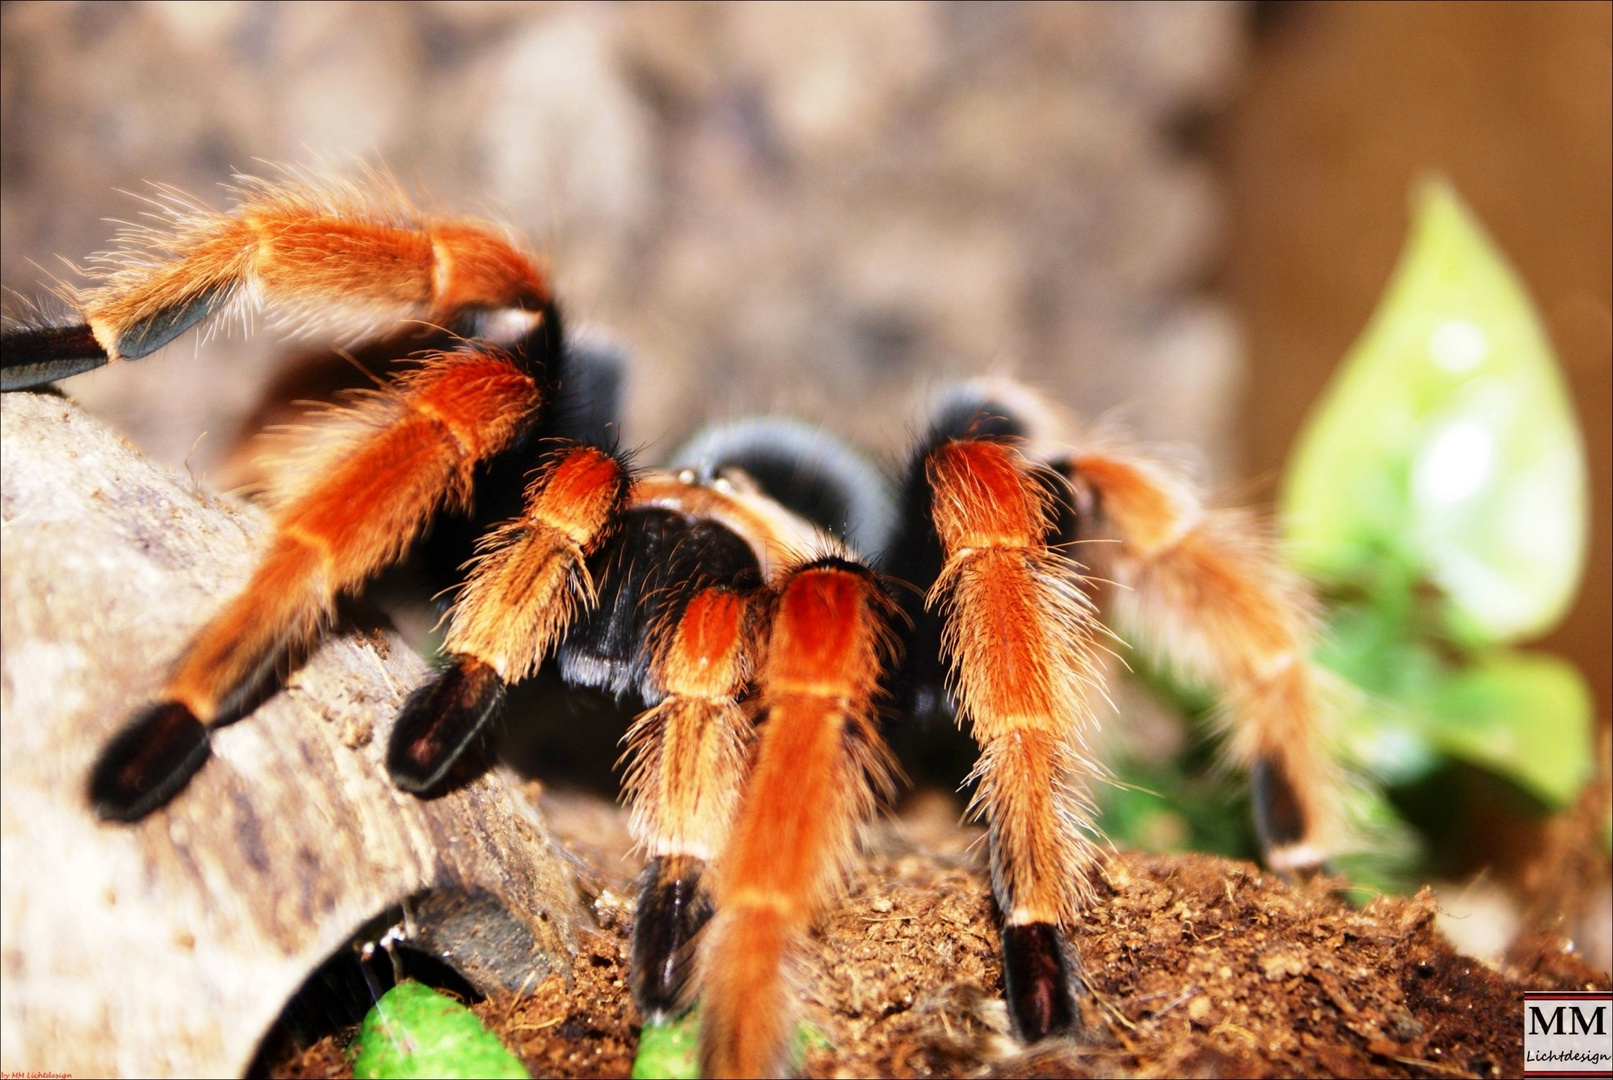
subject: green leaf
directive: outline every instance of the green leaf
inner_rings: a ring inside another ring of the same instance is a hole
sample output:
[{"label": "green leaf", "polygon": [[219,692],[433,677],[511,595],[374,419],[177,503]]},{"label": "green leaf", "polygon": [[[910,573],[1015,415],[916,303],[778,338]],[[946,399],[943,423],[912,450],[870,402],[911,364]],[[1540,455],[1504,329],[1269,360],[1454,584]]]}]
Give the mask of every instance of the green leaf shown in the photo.
[{"label": "green leaf", "polygon": [[1506,652],[1481,658],[1479,662],[1451,678],[1436,697],[1429,715],[1431,738],[1445,754],[1485,767],[1511,780],[1556,810],[1570,804],[1593,773],[1593,705],[1590,690],[1575,666],[1548,654]]},{"label": "green leaf", "polygon": [[1382,784],[1412,784],[1439,766],[1440,756],[1426,733],[1428,703],[1447,679],[1447,666],[1436,650],[1416,632],[1415,621],[1403,610],[1380,604],[1339,604],[1334,608],[1316,658],[1365,693],[1347,693],[1339,700],[1341,751],[1349,765]]},{"label": "green leaf", "polygon": [[680,1016],[661,1023],[645,1023],[641,1030],[639,1045],[630,1076],[636,1080],[652,1080],[659,1077],[669,1080],[697,1080],[699,1073],[698,1049],[700,1025],[698,1007]]},{"label": "green leaf", "polygon": [[[642,1027],[638,1049],[630,1075],[635,1080],[652,1080],[657,1077],[672,1080],[697,1080],[699,1073],[698,1051],[700,1030],[700,1009],[698,1005],[682,1015],[659,1023],[647,1023]],[[801,1022],[796,1027],[792,1054],[797,1066],[809,1050],[829,1048],[829,1041],[822,1031],[809,1023]],[[788,1074],[795,1075],[798,1069],[792,1067]]]},{"label": "green leaf", "polygon": [[1509,641],[1543,633],[1561,618],[1578,586],[1586,541],[1586,469],[1583,444],[1550,346],[1523,286],[1448,184],[1431,180],[1418,190],[1410,238],[1380,306],[1307,422],[1285,475],[1281,499],[1285,530],[1295,561],[1318,577],[1359,585],[1386,577],[1393,581],[1431,580],[1446,596],[1445,630],[1470,645]]},{"label": "green leaf", "polygon": [[460,1078],[467,1077],[525,1078],[529,1076],[519,1060],[464,1006],[416,981],[403,981],[384,994],[364,1020],[357,1038],[349,1048],[356,1077],[386,1079],[423,1077]]},{"label": "green leaf", "polygon": [[1423,845],[1415,829],[1405,821],[1381,790],[1372,785],[1352,784],[1343,789],[1340,809],[1352,842],[1350,847],[1336,853],[1329,861],[1331,870],[1347,878],[1358,891],[1353,898],[1364,904],[1376,893],[1411,892],[1426,878]]}]

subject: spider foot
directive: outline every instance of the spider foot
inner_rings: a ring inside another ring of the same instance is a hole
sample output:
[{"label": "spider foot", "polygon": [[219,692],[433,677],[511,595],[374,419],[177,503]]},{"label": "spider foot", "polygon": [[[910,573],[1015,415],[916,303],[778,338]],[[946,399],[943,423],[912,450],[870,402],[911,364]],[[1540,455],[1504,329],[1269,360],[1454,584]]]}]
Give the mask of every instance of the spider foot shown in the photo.
[{"label": "spider foot", "polygon": [[1325,870],[1325,848],[1311,839],[1314,823],[1298,787],[1285,762],[1275,755],[1266,754],[1258,758],[1250,770],[1254,821],[1268,865],[1288,880],[1306,880]]},{"label": "spider foot", "polygon": [[1025,1043],[1034,1043],[1048,1038],[1079,1035],[1081,1028],[1081,1016],[1076,997],[1085,992],[1071,950],[1061,929],[1051,922],[1004,925],[1002,934],[1005,993],[1011,1020],[1017,1033]]},{"label": "spider foot", "polygon": [[33,388],[99,367],[108,362],[107,354],[95,338],[87,324],[53,327],[22,327],[5,330],[0,355],[0,391],[6,392]]},{"label": "spider foot", "polygon": [[706,864],[695,856],[659,856],[649,864],[641,882],[632,946],[632,993],[640,1013],[648,1022],[659,1023],[680,1013],[689,1003],[686,992],[694,960],[694,940],[714,912],[712,901],[700,882]]},{"label": "spider foot", "polygon": [[418,794],[433,792],[445,779],[452,768],[502,710],[506,689],[505,682],[491,666],[467,656],[457,656],[436,678],[416,690],[403,705],[391,735],[387,757],[387,769],[397,787]]},{"label": "spider foot", "polygon": [[170,701],[155,704],[136,716],[104,749],[91,776],[89,797],[98,815],[104,820],[128,822],[139,820],[173,798],[210,757],[209,729],[184,704]]}]

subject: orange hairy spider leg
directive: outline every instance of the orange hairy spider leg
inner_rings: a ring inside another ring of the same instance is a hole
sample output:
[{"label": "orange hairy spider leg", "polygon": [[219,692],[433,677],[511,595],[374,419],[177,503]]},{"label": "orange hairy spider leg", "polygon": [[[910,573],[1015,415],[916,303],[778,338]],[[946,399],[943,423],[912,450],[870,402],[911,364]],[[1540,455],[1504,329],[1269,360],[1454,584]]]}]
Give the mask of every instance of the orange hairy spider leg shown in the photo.
[{"label": "orange hairy spider leg", "polygon": [[436,251],[434,310],[445,313],[471,308],[519,307],[528,310],[538,310],[550,303],[552,295],[546,277],[530,258],[486,230],[470,225],[446,222],[433,225],[429,234]]},{"label": "orange hairy spider leg", "polygon": [[888,757],[878,734],[872,702],[889,642],[884,617],[890,604],[869,570],[833,557],[807,564],[789,574],[776,604],[761,689],[766,713],[753,768],[716,883],[717,912],[700,966],[703,983],[702,1073],[712,1077],[778,1075],[787,1066],[792,1000],[784,967],[839,882],[854,845],[856,828],[872,813],[876,787],[889,789]]},{"label": "orange hairy spider leg", "polygon": [[990,829],[994,891],[1004,916],[1003,960],[1010,1016],[1023,1039],[1033,1041],[1074,1029],[1081,1022],[1076,997],[1081,988],[1062,933],[1085,899],[1085,876],[1094,857],[1077,824],[1093,814],[1084,781],[1099,770],[1084,754],[1087,732],[1095,725],[1085,698],[1097,674],[1089,654],[1096,624],[1079,570],[1048,549],[1044,539],[1053,524],[1051,490],[1012,446],[990,440],[958,440],[938,446],[929,457],[934,525],[946,560],[927,603],[942,606],[947,618],[941,646],[951,666],[961,720],[966,718],[981,753],[971,778],[979,784],[972,805],[982,811]]},{"label": "orange hairy spider leg", "polygon": [[[534,422],[542,396],[535,378],[517,369],[504,354],[470,350],[441,358],[389,388],[334,414],[340,436],[311,471],[321,474],[276,513],[276,534],[249,582],[192,640],[165,686],[155,712],[173,716],[172,705],[203,726],[228,722],[258,689],[286,651],[313,636],[341,593],[355,588],[402,551],[440,503],[465,501],[476,462],[507,447]],[[160,744],[167,732],[188,730],[188,725],[155,725],[148,710],[105,748],[92,776],[91,797],[103,817],[139,818],[177,793],[205,758],[199,750],[164,752]],[[175,735],[179,747],[193,746],[193,736]],[[139,731],[160,742],[145,746]]]},{"label": "orange hairy spider leg", "polygon": [[652,856],[687,853],[708,860],[722,850],[744,766],[745,722],[737,703],[749,679],[749,654],[745,638],[750,622],[746,598],[727,588],[707,588],[687,600],[655,663],[654,680],[666,697],[636,720],[624,740],[631,760],[624,787],[630,803],[634,835]]},{"label": "orange hairy spider leg", "polygon": [[955,727],[947,708],[946,675],[941,657],[942,619],[925,604],[925,596],[940,575],[943,563],[942,548],[934,526],[933,490],[927,473],[930,454],[946,443],[963,439],[1018,440],[1031,434],[1027,424],[993,395],[991,387],[972,384],[957,388],[939,403],[925,435],[913,449],[905,467],[899,496],[898,527],[880,566],[882,571],[917,588],[897,592],[906,627],[902,636],[906,644],[893,679],[894,704],[898,713],[916,722],[893,727],[889,735],[903,762],[935,770],[937,782],[954,787],[977,757],[977,746]]},{"label": "orange hairy spider leg", "polygon": [[1296,579],[1283,570],[1272,546],[1253,523],[1235,513],[1204,509],[1188,484],[1147,463],[1106,454],[1078,454],[1070,463],[1071,478],[1091,487],[1102,517],[1114,525],[1122,544],[1113,559],[1115,575],[1128,590],[1118,599],[1139,627],[1192,672],[1224,690],[1229,701],[1230,745],[1234,758],[1250,769],[1254,820],[1267,863],[1282,874],[1318,870],[1325,857],[1325,807],[1321,792],[1327,781],[1318,745],[1319,693],[1309,661],[1310,597]]},{"label": "orange hairy spider leg", "polygon": [[513,307],[540,312],[552,302],[546,278],[532,260],[486,230],[462,223],[421,221],[402,225],[377,219],[362,205],[342,214],[314,211],[302,192],[290,188],[266,191],[230,215],[212,215],[178,226],[174,235],[152,241],[156,257],[115,270],[103,284],[81,294],[84,319],[111,357],[128,360],[148,354],[249,288],[254,298],[267,305],[363,307],[385,322],[418,317],[445,324],[463,309]]},{"label": "orange hairy spider leg", "polygon": [[417,308],[440,322],[465,308],[521,307],[538,311],[550,301],[547,282],[532,261],[502,240],[474,226],[451,223],[426,224],[414,229],[362,220],[332,217],[308,219],[298,215],[255,215],[246,219],[257,252],[252,271],[267,294],[291,301],[303,296],[327,296],[339,302],[366,300],[403,309]]},{"label": "orange hairy spider leg", "polygon": [[177,211],[165,228],[156,227],[124,237],[133,252],[107,257],[114,267],[99,285],[77,293],[82,324],[5,331],[3,390],[25,389],[114,361],[144,358],[246,294],[254,301],[299,311],[364,308],[370,323],[423,319],[446,327],[468,312],[506,308],[541,312],[553,303],[546,276],[532,259],[483,227],[468,223],[417,218],[399,207],[371,206],[352,193],[342,195],[343,209],[323,205],[329,192],[293,185],[264,186],[230,214]]},{"label": "orange hairy spider leg", "polygon": [[311,634],[342,592],[355,588],[402,552],[441,502],[465,503],[476,463],[506,448],[533,421],[541,394],[535,380],[500,355],[473,352],[448,356],[338,417],[359,421],[353,441],[326,452],[327,469],[306,492],[277,511],[276,535],[248,586],[199,634],[178,665],[164,696],[184,703],[204,722],[214,721],[251,688],[284,647]]},{"label": "orange hairy spider leg", "polygon": [[547,657],[573,622],[579,603],[593,605],[593,586],[584,559],[601,545],[626,505],[630,482],[626,463],[594,446],[571,447],[529,485],[524,514],[500,527],[487,539],[451,612],[445,648],[449,654],[469,655],[490,665],[506,683],[525,679]]},{"label": "orange hairy spider leg", "polygon": [[579,604],[591,601],[591,589],[582,560],[603,540],[625,503],[629,482],[626,464],[601,449],[575,446],[539,474],[528,488],[525,514],[495,531],[474,563],[466,585],[451,614],[445,667],[404,702],[390,737],[386,764],[396,786],[419,794],[433,791],[501,714],[506,686],[529,675],[554,647],[571,622]]},{"label": "orange hairy spider leg", "polygon": [[738,701],[750,677],[749,638],[756,627],[749,596],[762,586],[761,568],[751,540],[707,514],[721,495],[664,475],[635,485],[631,503],[608,539],[588,560],[598,602],[571,626],[557,653],[563,681],[658,703],[640,714],[626,735],[624,792],[634,837],[650,857],[640,883],[631,968],[631,987],[641,1015],[651,1018],[673,1015],[685,1006],[692,944],[713,909],[704,878],[706,863],[722,848],[744,771],[750,721]]},{"label": "orange hairy spider leg", "polygon": [[631,762],[623,789],[631,808],[633,833],[652,857],[640,884],[630,967],[633,994],[642,1016],[662,1020],[686,1007],[694,940],[714,910],[702,880],[706,864],[723,849],[745,772],[745,754],[750,726],[737,702],[749,679],[750,605],[742,594],[723,587],[701,590],[688,601],[654,663],[654,679],[669,696],[639,717],[624,740]]}]

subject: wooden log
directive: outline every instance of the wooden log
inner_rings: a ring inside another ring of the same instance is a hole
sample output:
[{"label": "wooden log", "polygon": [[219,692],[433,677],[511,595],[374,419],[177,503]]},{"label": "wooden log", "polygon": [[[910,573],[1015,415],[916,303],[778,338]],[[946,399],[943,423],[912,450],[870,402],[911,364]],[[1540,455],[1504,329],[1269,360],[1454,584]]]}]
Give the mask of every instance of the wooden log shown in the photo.
[{"label": "wooden log", "polygon": [[442,798],[425,802],[391,787],[382,763],[386,732],[404,695],[425,675],[425,664],[391,632],[353,631],[331,635],[258,711],[214,734],[214,759],[170,805],[135,825],[102,823],[87,805],[86,786],[92,762],[108,738],[159,688],[166,667],[201,622],[244,583],[265,530],[262,515],[155,467],[66,398],[11,393],[0,400],[0,705],[4,718],[0,752],[0,1053],[5,1071],[89,1075],[240,1075],[282,1007],[310,973],[369,919],[411,897],[424,942],[486,993],[569,971],[582,909],[571,873],[535,812],[500,774],[488,775]]}]

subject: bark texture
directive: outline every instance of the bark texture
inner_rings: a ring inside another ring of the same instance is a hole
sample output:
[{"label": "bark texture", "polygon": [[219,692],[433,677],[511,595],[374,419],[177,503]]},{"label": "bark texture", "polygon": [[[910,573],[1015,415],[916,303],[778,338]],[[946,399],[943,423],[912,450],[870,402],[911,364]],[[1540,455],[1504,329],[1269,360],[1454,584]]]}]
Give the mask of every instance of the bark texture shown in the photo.
[{"label": "bark texture", "polygon": [[0,752],[0,935],[4,958],[0,1030],[5,1070],[90,1075],[239,1075],[290,996],[330,953],[386,908],[411,899],[423,947],[443,955],[483,992],[513,989],[571,969],[580,905],[573,877],[533,809],[497,773],[426,802],[392,788],[382,764],[386,731],[403,697],[425,675],[425,664],[388,631],[351,629],[331,634],[256,712],[213,735],[214,759],[170,805],[133,826],[100,823],[85,798],[87,777],[102,744],[160,687],[163,671],[197,627],[246,580],[265,529],[260,515],[151,465],[66,398],[13,393],[1,399],[0,516],[3,524],[0,570],[0,707],[5,717]]}]

